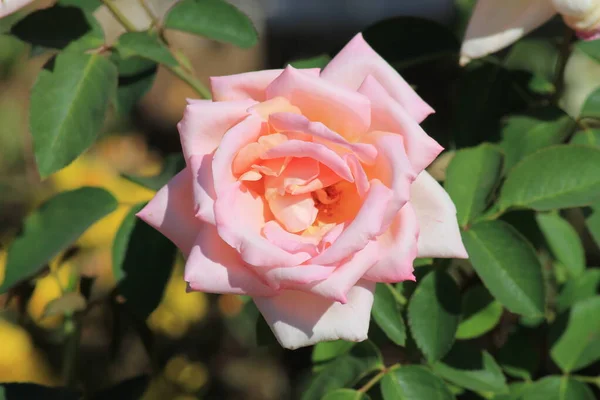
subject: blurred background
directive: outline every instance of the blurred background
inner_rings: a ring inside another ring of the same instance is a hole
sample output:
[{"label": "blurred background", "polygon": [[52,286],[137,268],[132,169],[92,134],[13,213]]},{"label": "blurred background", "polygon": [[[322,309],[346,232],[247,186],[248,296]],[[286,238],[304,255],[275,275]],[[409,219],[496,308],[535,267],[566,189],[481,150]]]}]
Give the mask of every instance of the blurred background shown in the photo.
[{"label": "blurred background", "polygon": [[[85,277],[79,289],[87,294],[90,305],[85,313],[78,364],[81,378],[89,392],[101,391],[125,380],[138,395],[146,399],[236,399],[263,400],[296,398],[310,372],[310,349],[287,351],[274,346],[258,346],[255,331],[256,309],[242,297],[186,293],[182,276],[183,262],[180,258],[174,266],[161,303],[144,324],[131,318],[118,301],[106,301],[116,284],[111,265],[111,246],[116,231],[132,205],[151,198],[154,193],[123,178],[121,174],[154,175],[160,171],[167,154],[181,151],[176,126],[182,115],[186,99],[195,95],[188,86],[165,70],[159,70],[151,89],[127,117],[112,114],[106,121],[102,140],[67,168],[41,182],[34,165],[27,116],[29,91],[41,67],[52,55],[48,52],[35,52],[15,38],[0,34],[0,282],[4,273],[5,245],[18,230],[24,216],[38,204],[58,192],[84,186],[101,186],[112,192],[119,200],[119,209],[94,225],[79,239],[74,249],[60,255],[34,283],[23,284],[10,298],[3,294],[0,300],[7,305],[0,318],[0,382],[19,381],[61,386],[62,317],[44,314],[47,303],[60,297],[72,269],[76,269]],[[434,20],[448,28],[449,36],[461,37],[473,0],[237,0],[231,1],[253,19],[261,38],[259,46],[246,50],[177,32],[166,32],[173,47],[188,57],[201,80],[208,84],[208,77],[268,68],[280,68],[290,61],[323,54],[333,55],[356,33],[381,20],[395,16],[412,16]],[[437,63],[399,68],[404,76],[438,112],[426,122],[427,131],[449,149],[455,136],[451,107],[460,73],[455,58]],[[593,88],[588,82],[600,82],[598,67],[575,54],[567,67],[565,109],[574,113]],[[138,0],[118,0],[117,5],[142,30],[151,22]],[[103,26],[108,45],[124,30],[102,6],[94,13]],[[175,1],[147,0],[147,5],[157,17],[163,15]],[[560,24],[551,24],[535,35],[549,36],[560,30]],[[48,6],[53,1],[37,1],[32,8]],[[420,38],[390,38],[391,42],[398,39],[418,42]],[[394,35],[403,36],[400,28]]]}]

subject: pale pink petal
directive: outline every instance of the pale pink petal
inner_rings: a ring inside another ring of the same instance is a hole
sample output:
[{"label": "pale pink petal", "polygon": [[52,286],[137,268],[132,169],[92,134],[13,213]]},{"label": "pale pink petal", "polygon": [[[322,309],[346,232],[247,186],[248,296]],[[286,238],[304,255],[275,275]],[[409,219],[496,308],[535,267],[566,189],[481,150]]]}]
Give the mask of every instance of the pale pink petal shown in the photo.
[{"label": "pale pink petal", "polygon": [[344,137],[333,131],[320,122],[311,122],[306,116],[285,112],[275,113],[270,115],[269,122],[274,129],[281,131],[301,132],[309,134],[314,137],[319,138],[347,149],[355,153],[362,162],[369,163],[373,163],[378,151],[371,145],[363,143],[350,143]]},{"label": "pale pink petal", "polygon": [[446,192],[433,177],[424,170],[412,184],[410,201],[415,210],[420,230],[418,244],[418,257],[461,258],[469,258],[463,245],[456,216],[456,209],[452,201]]},{"label": "pale pink petal", "polygon": [[245,118],[248,114],[247,109],[257,103],[252,100],[235,101],[218,103],[207,100],[189,100],[183,118],[177,125],[179,131],[182,148],[186,161],[192,155],[203,155],[212,153],[219,145],[226,131]]},{"label": "pale pink petal", "polygon": [[482,57],[508,46],[549,20],[556,12],[550,0],[478,0],[468,25],[461,49],[461,64],[466,64],[472,59]]},{"label": "pale pink petal", "polygon": [[[271,189],[276,189],[276,192],[283,196],[286,192],[291,193],[298,187],[306,185],[307,184],[318,177],[320,173],[320,166],[318,161],[308,158],[291,158],[290,162],[287,165],[282,173],[277,176],[269,174],[265,177],[265,188],[268,192]],[[282,160],[282,158],[278,158],[277,160]],[[271,160],[265,160],[266,162]]]},{"label": "pale pink petal", "polygon": [[286,348],[291,349],[307,346],[323,341],[328,341],[340,339],[357,342],[367,339],[372,304],[375,284],[367,281],[361,281],[348,292],[346,304],[335,302],[316,295],[299,291],[286,290],[273,297],[254,297],[254,301],[281,345]]},{"label": "pale pink petal", "polygon": [[256,274],[252,272],[252,267],[245,264],[238,253],[220,238],[214,226],[206,224],[202,224],[185,266],[185,272],[184,279],[189,283],[189,287],[193,290],[211,293],[245,294],[259,296],[268,296],[273,295],[277,292],[261,281]]},{"label": "pale pink petal", "polygon": [[265,160],[260,161],[260,164],[253,164],[252,168],[257,171],[264,175],[277,177],[280,176],[287,166],[293,159],[289,157],[284,158]]},{"label": "pale pink petal", "polygon": [[192,175],[187,167],[179,173],[166,185],[158,191],[154,197],[137,215],[140,218],[159,231],[175,244],[182,252],[186,257],[191,249],[198,232],[203,223],[194,217],[195,207],[193,196],[192,181]]},{"label": "pale pink petal", "polygon": [[373,266],[365,273],[364,278],[376,282],[386,282],[393,283],[408,280],[415,280],[413,273],[413,262],[417,255],[417,242],[419,234],[419,230],[418,221],[414,210],[410,202],[404,205],[400,211],[395,217],[388,231],[379,237],[377,241],[380,247],[380,253],[377,263]]},{"label": "pale pink petal", "polygon": [[291,190],[291,194],[295,194],[310,193],[317,190],[322,189],[326,187],[331,186],[341,181],[341,177],[329,168],[321,164],[320,169],[319,176],[305,185],[299,185]]},{"label": "pale pink petal", "polygon": [[[252,99],[261,102],[266,100],[265,90],[269,84],[284,72],[281,68],[273,70],[267,70],[244,73],[226,76],[210,77],[213,100],[218,102],[225,101]],[[313,69],[301,69],[302,73],[318,77],[321,69],[315,68]]]},{"label": "pale pink petal", "polygon": [[270,84],[266,90],[267,98],[284,97],[301,110],[303,115],[312,121],[321,122],[331,129],[348,138],[354,138],[366,131],[370,124],[370,107],[368,99],[357,93],[317,77],[307,75],[292,67],[288,66],[281,75]]},{"label": "pale pink petal", "polygon": [[293,233],[300,232],[312,225],[316,219],[319,210],[315,207],[315,203],[310,193],[298,195],[280,195],[276,194],[271,196],[267,196],[267,200],[271,211],[277,220],[289,231]]},{"label": "pale pink petal", "polygon": [[263,232],[264,236],[272,243],[282,249],[292,254],[300,252],[308,253],[314,256],[317,254],[317,246],[320,241],[320,237],[304,236],[291,233],[283,228],[280,224],[275,221],[269,221],[264,225]]},{"label": "pale pink petal", "polygon": [[265,152],[261,157],[263,159],[269,159],[286,157],[307,158],[313,159],[323,164],[332,170],[342,178],[350,182],[354,181],[351,170],[344,160],[336,153],[324,145],[318,143],[299,141],[301,140],[288,140],[288,141],[272,148]]},{"label": "pale pink petal", "polygon": [[189,168],[192,174],[192,183],[195,206],[194,210],[197,218],[212,225],[215,225],[214,208],[214,203],[216,198],[212,170],[212,164],[213,154],[205,155],[192,155],[188,161]]},{"label": "pale pink petal", "polygon": [[357,157],[353,154],[344,154],[344,159],[350,168],[355,181],[358,193],[361,198],[365,196],[368,191],[370,186],[368,178],[360,162]]},{"label": "pale pink petal", "polygon": [[392,198],[393,194],[391,190],[379,181],[374,179],[370,183],[370,189],[358,213],[336,240],[322,253],[310,261],[314,264],[329,265],[339,263],[344,259],[363,249],[367,244],[385,231],[385,225],[391,222],[384,219],[389,203]]},{"label": "pale pink petal", "polygon": [[0,2],[0,19],[19,10],[35,0],[4,0]]},{"label": "pale pink petal", "polygon": [[328,266],[308,264],[301,265],[288,267],[279,267],[259,269],[260,273],[269,284],[273,288],[280,290],[290,287],[291,288],[311,283],[317,281],[321,281],[327,278],[336,270],[336,266]]},{"label": "pale pink petal", "polygon": [[310,254],[302,252],[291,254],[278,247],[262,236],[261,231],[266,222],[265,216],[269,211],[264,199],[251,191],[244,188],[243,182],[236,182],[221,189],[214,206],[217,230],[222,239],[238,251],[245,262],[258,267],[287,267],[299,265],[311,258]]},{"label": "pale pink petal", "polygon": [[403,138],[406,152],[415,172],[418,173],[431,163],[443,149],[434,139],[427,135],[417,122],[409,114],[406,109],[393,100],[386,92],[382,85],[371,76],[367,76],[358,91],[364,94],[371,100],[372,108],[372,121],[371,130],[392,132],[400,134]]},{"label": "pale pink petal", "polygon": [[259,181],[263,176],[261,173],[254,170],[250,170],[240,176],[239,180],[242,181]]},{"label": "pale pink petal", "polygon": [[371,75],[384,86],[389,95],[407,110],[408,114],[419,123],[434,111],[389,64],[370,47],[366,42],[361,34],[357,34],[329,63],[321,73],[321,77],[337,84],[343,85],[353,90],[357,90],[367,76]]},{"label": "pale pink petal", "polygon": [[288,100],[282,97],[276,97],[255,105],[249,108],[248,111],[250,113],[254,113],[258,115],[265,120],[268,120],[270,115],[274,113],[278,113],[282,112],[289,113],[300,114],[301,110],[297,107],[292,105]]}]

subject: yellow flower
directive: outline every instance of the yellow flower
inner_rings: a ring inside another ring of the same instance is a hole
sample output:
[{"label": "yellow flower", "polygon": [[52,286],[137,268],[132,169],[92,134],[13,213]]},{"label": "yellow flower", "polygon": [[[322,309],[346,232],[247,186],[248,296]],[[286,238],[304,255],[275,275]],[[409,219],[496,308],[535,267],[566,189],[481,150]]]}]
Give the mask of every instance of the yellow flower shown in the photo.
[{"label": "yellow flower", "polygon": [[179,355],[170,359],[165,366],[164,374],[167,380],[174,383],[184,391],[187,393],[192,393],[196,392],[204,386],[208,380],[208,372],[205,366],[199,362],[190,362],[185,356]]}]

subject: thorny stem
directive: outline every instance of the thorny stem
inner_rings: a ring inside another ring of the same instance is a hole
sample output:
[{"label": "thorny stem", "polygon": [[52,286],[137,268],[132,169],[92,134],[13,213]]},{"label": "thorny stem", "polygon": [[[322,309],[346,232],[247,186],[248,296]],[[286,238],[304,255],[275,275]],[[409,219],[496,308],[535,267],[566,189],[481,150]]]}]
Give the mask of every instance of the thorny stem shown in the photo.
[{"label": "thorny stem", "polygon": [[360,388],[359,387],[358,392],[362,393],[366,393],[384,377],[386,373],[387,373],[392,369],[401,367],[400,366],[400,364],[395,364],[389,367],[384,367],[371,379],[364,385]]}]

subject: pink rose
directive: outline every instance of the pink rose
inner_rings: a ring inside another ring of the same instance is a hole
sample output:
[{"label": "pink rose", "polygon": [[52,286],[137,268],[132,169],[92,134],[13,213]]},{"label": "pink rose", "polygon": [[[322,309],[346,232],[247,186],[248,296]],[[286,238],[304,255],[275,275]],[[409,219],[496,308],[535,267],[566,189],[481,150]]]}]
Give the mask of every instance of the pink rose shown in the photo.
[{"label": "pink rose", "polygon": [[171,239],[187,257],[185,276],[191,290],[216,293],[251,295],[282,346],[296,348],[334,339],[361,341],[367,336],[375,283],[414,280],[412,261],[417,257],[467,257],[459,232],[453,203],[439,184],[424,170],[443,149],[418,124],[433,111],[365,41],[360,33],[323,69],[298,70],[292,67],[211,78],[213,100],[190,100],[179,129],[187,167],[158,192],[155,198],[137,215]]},{"label": "pink rose", "polygon": [[2,18],[13,13],[29,4],[35,0],[0,0],[0,18]]}]

